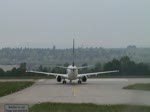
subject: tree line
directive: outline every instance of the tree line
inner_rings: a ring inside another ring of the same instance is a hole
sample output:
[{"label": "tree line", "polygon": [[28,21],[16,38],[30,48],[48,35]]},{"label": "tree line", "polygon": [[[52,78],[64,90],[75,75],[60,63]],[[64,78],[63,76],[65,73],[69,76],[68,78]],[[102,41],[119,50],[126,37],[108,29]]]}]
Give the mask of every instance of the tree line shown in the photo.
[{"label": "tree line", "polygon": [[[40,65],[46,66],[47,64],[47,68],[51,63],[51,67],[54,65],[59,64],[63,64],[67,62],[72,62],[72,49],[59,49],[43,48],[45,49],[39,48],[2,48],[4,49],[0,49],[0,65],[18,65],[23,62],[25,62],[34,69],[37,69],[39,66]],[[126,48],[84,48],[76,48],[75,51],[75,60],[76,64],[80,66],[85,63],[92,64],[92,65],[100,61],[101,61],[101,64],[104,64],[114,59],[115,58],[120,60],[122,56],[127,56],[131,59],[137,63],[142,62],[146,63],[150,63],[149,61],[150,59],[150,48],[140,48],[132,47],[133,46]]]},{"label": "tree line", "polygon": [[[129,58],[128,56],[125,56],[119,59],[115,59],[115,57],[113,60],[103,64],[99,62],[97,62],[94,66],[90,68],[81,69],[80,68],[79,73],[86,73],[95,72],[104,71],[119,70],[119,73],[114,73],[112,74],[122,75],[120,76],[134,75],[134,76],[150,75],[150,69],[149,65],[148,65],[144,63],[136,63]],[[19,68],[15,68],[15,67],[11,70],[5,72],[1,67],[0,70],[0,76],[34,76],[32,75],[36,76],[37,75],[44,76],[41,74],[27,73],[25,72],[27,69],[28,68],[26,63],[21,63]],[[57,67],[50,68],[52,67],[48,67],[41,65],[35,70],[44,72],[61,73],[66,73],[66,69],[63,69],[56,66]],[[63,66],[68,67],[69,65],[69,63],[65,63],[64,65],[60,64],[57,66]],[[87,62],[81,65],[84,66],[88,66]]]}]

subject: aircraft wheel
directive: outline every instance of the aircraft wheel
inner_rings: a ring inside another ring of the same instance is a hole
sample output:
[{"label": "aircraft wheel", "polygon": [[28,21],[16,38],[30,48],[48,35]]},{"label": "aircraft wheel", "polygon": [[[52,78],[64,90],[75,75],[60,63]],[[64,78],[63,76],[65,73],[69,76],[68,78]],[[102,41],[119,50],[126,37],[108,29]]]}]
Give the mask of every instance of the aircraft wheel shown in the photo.
[{"label": "aircraft wheel", "polygon": [[66,84],[66,80],[63,80],[63,84]]},{"label": "aircraft wheel", "polygon": [[66,80],[65,83],[66,85]]},{"label": "aircraft wheel", "polygon": [[81,82],[82,81],[78,80],[78,84],[81,84]]}]

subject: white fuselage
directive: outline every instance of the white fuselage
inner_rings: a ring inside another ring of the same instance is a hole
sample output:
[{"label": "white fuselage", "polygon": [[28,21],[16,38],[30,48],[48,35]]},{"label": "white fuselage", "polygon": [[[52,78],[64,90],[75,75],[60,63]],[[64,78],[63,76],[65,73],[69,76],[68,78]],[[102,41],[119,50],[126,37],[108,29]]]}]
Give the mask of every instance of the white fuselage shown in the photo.
[{"label": "white fuselage", "polygon": [[68,65],[67,71],[68,79],[71,80],[76,80],[78,75],[78,70],[76,66],[74,66],[70,65],[69,67]]}]

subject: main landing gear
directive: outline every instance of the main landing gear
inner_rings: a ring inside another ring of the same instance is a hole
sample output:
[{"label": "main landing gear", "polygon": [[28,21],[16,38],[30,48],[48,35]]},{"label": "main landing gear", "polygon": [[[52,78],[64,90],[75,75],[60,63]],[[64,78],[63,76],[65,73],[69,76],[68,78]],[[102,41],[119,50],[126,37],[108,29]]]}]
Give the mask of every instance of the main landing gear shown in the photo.
[{"label": "main landing gear", "polygon": [[78,80],[78,84],[81,84],[82,83],[81,80]]},{"label": "main landing gear", "polygon": [[64,81],[61,83],[66,84],[66,80],[62,80]]},{"label": "main landing gear", "polygon": [[[79,84],[83,83],[82,82],[79,78],[78,83]],[[64,81],[61,83],[66,84],[66,80],[62,80]],[[70,84],[72,82],[70,79]]]}]

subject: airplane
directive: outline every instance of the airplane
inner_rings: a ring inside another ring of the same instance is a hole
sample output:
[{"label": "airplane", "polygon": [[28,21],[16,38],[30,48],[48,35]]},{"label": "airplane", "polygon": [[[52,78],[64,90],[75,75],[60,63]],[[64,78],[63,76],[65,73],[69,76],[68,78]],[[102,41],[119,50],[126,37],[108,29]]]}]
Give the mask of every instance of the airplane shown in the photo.
[{"label": "airplane", "polygon": [[78,78],[78,84],[81,84],[82,82],[86,82],[89,75],[90,76],[95,75],[97,76],[99,74],[103,74],[110,73],[119,72],[119,70],[109,71],[98,72],[90,73],[78,74],[78,70],[81,69],[87,68],[92,66],[90,66],[76,67],[74,61],[74,51],[75,53],[74,44],[74,38],[73,41],[73,61],[72,65],[67,66],[69,67],[60,66],[56,66],[60,68],[66,69],[67,73],[68,74],[53,73],[44,72],[36,71],[31,71],[33,70],[29,71],[25,71],[31,73],[35,73],[49,75],[56,76],[56,78],[57,82],[61,82],[61,80],[63,84],[66,84],[66,79],[70,80],[71,83],[72,81],[73,80],[77,80]]}]

